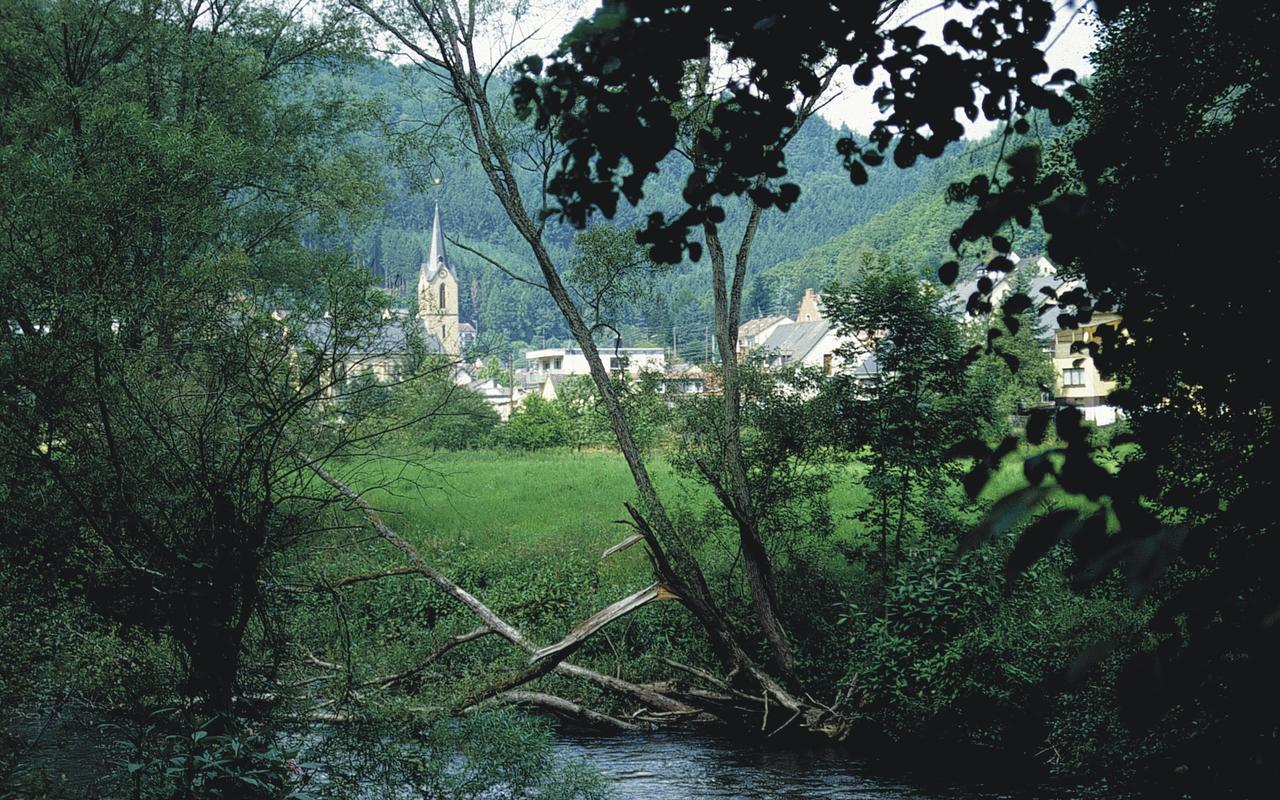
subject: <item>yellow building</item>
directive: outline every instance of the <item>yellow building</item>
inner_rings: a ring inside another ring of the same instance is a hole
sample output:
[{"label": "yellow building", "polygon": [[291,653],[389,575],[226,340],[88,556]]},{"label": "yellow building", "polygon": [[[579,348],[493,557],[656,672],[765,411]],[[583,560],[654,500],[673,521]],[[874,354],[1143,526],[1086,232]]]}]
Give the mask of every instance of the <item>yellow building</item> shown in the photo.
[{"label": "yellow building", "polygon": [[1056,376],[1055,394],[1058,405],[1070,405],[1079,408],[1087,420],[1099,425],[1106,425],[1115,421],[1118,412],[1106,399],[1116,385],[1114,381],[1107,380],[1099,373],[1088,352],[1088,343],[1096,337],[1099,327],[1107,325],[1115,326],[1120,323],[1120,315],[1110,313],[1095,313],[1090,322],[1073,329],[1057,329],[1055,333],[1053,359]]}]

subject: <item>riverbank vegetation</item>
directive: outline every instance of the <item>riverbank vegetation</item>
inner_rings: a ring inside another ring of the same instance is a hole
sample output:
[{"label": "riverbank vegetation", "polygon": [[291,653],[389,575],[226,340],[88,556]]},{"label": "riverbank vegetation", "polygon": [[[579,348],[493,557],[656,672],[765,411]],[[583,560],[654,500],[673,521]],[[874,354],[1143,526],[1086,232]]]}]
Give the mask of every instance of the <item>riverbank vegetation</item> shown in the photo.
[{"label": "riverbank vegetation", "polygon": [[[0,22],[0,600],[0,797],[279,798],[390,796],[590,798],[607,790],[588,768],[550,761],[542,713],[626,735],[661,726],[697,726],[761,739],[986,749],[1099,795],[1242,797],[1275,781],[1277,622],[1271,360],[1258,354],[1277,254],[1266,223],[1276,204],[1274,51],[1280,15],[1266,3],[1097,3],[1102,37],[1092,80],[1045,69],[1055,5],[1044,0],[943,3],[950,52],[930,43],[892,1],[856,7],[648,3],[644,15],[607,2],[550,54],[492,66],[476,53],[501,9],[369,0],[307,5],[22,0]],[[473,183],[450,185],[481,208],[467,245],[487,267],[470,307],[517,307],[506,338],[571,336],[591,371],[500,419],[383,291],[411,258],[389,207],[422,203],[407,175],[461,158]],[[875,374],[772,365],[739,350],[738,328],[753,306],[789,298],[812,276],[824,278],[824,313]],[[1115,310],[1124,316],[1077,350],[1118,381],[1122,423],[1096,430],[1069,404],[1045,405],[1053,370],[1036,307],[1047,300],[1068,329]],[[700,315],[709,391],[684,397],[606,367],[607,343],[680,313]],[[998,124],[990,159],[891,232],[894,202],[939,180],[910,169],[922,157],[961,167],[959,114]],[[1024,282],[996,303],[991,279],[1011,272],[1014,234],[1042,246],[1079,287],[1032,298]],[[837,70],[878,88],[881,114],[866,137],[825,127],[818,116]],[[65,785],[46,769],[39,743],[51,729],[83,741],[84,773]],[[351,87],[415,69],[420,78],[393,99]],[[836,230],[833,174],[860,203]],[[787,220],[803,221],[796,250],[827,246],[785,261]],[[970,298],[947,292],[976,263],[984,269]],[[1222,262],[1242,266],[1237,282],[1216,276]],[[402,66],[370,62],[392,45]],[[860,187],[895,169],[873,197]]]}]

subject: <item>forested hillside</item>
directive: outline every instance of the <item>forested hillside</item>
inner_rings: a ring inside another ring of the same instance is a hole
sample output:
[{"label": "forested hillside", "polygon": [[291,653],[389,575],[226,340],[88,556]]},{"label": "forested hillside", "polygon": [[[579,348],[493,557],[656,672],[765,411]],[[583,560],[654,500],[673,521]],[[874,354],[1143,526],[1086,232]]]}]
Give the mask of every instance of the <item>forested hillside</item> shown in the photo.
[{"label": "forested hillside", "polygon": [[[404,148],[389,167],[385,219],[354,239],[351,246],[358,259],[390,286],[403,285],[405,303],[411,301],[418,267],[426,250],[433,204],[439,202],[447,234],[522,275],[535,271],[470,152],[449,145],[450,135],[418,128],[416,120],[442,117],[449,101],[416,70],[403,70],[382,61],[332,79],[347,83],[356,94],[382,102],[387,126],[402,133]],[[798,256],[849,236],[903,210],[942,200],[936,187],[944,186],[958,160],[953,156],[906,171],[888,167],[875,171],[867,185],[854,188],[833,153],[841,131],[815,116],[790,145],[788,152],[789,178],[802,186],[802,199],[789,212],[764,214],[752,253],[752,275],[770,276],[751,297],[748,315],[792,306],[803,290],[803,279],[776,280],[777,269],[793,270]],[[462,317],[507,341],[542,343],[568,338],[563,320],[543,291],[513,280],[477,256],[456,247],[449,253],[461,272]],[[700,356],[709,314],[706,265],[685,262],[660,277],[654,292],[655,302],[630,310],[625,334],[636,343],[670,345],[673,327],[680,342],[697,342]],[[683,174],[675,169],[651,182],[641,208],[622,205],[611,224],[638,227],[649,212],[677,207]],[[567,259],[575,230],[552,220],[549,240]],[[928,230],[938,241],[911,242],[920,252],[941,252],[950,223],[939,220]],[[728,227],[734,229],[744,216],[730,212]],[[944,218],[959,217],[958,209]]]},{"label": "forested hillside", "polygon": [[[760,269],[753,286],[753,308],[780,310],[789,308],[807,287],[823,288],[835,282],[848,283],[870,253],[886,256],[892,264],[932,277],[940,263],[954,256],[948,244],[951,232],[960,226],[973,208],[968,204],[948,202],[947,189],[952,182],[967,182],[977,174],[990,174],[993,164],[997,163],[1001,140],[997,133],[987,138],[957,146],[935,162],[920,162],[908,172],[913,182],[913,190],[890,206],[813,248]],[[1024,255],[1044,252],[1044,234],[1037,218],[1030,229],[1011,229],[1007,234],[1015,250]],[[874,177],[887,178],[896,170],[885,166]],[[1013,135],[1005,149],[1011,151],[1021,144]],[[980,253],[971,253],[975,264]]]}]

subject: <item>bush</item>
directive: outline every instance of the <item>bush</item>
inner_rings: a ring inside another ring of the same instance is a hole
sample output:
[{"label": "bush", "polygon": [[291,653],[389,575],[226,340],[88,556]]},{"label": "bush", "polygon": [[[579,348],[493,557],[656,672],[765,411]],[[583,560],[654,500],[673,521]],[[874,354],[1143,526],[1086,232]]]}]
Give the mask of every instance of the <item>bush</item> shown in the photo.
[{"label": "bush", "polygon": [[571,441],[570,421],[560,406],[537,395],[533,395],[526,398],[520,408],[514,412],[502,432],[502,440],[510,446],[527,450],[542,449],[569,445]]},{"label": "bush", "polygon": [[[1042,560],[1011,584],[1004,573],[1008,547],[987,547],[955,557],[951,544],[940,544],[931,549],[909,553],[884,590],[883,605],[878,608],[850,607],[841,619],[852,635],[853,651],[848,673],[869,717],[890,737],[922,736],[955,738],[973,743],[1026,749],[1025,756],[1055,747],[1053,717],[1070,719],[1081,712],[1069,699],[1055,700],[1053,691],[1080,652],[1105,637],[1121,638],[1141,625],[1141,615],[1116,591],[1084,598],[1070,592],[1061,571],[1064,552]],[[1056,741],[1075,752],[1087,747],[1083,733],[1070,742],[1059,736]],[[1074,696],[1086,703],[1091,693],[1084,688]]]}]

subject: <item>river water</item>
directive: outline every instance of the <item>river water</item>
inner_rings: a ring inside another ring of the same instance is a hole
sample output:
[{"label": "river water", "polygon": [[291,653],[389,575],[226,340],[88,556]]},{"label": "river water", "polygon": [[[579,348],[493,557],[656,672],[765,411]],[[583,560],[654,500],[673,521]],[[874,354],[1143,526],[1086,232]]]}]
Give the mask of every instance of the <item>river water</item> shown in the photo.
[{"label": "river water", "polygon": [[[749,800],[809,800],[873,798],[877,800],[996,800],[1000,798],[1060,799],[1071,795],[1030,786],[993,788],[978,777],[998,771],[988,763],[961,776],[953,766],[943,773],[932,769],[938,754],[922,753],[916,763],[861,758],[857,749],[731,739],[692,732],[670,731],[609,736],[583,734],[560,728],[555,735],[554,756],[559,761],[582,760],[604,776],[610,785],[610,795],[618,800],[687,800],[694,798]],[[107,755],[104,744],[92,730],[66,719],[45,732],[32,755],[65,797],[81,796],[75,789],[93,785]]]},{"label": "river water", "polygon": [[690,798],[734,798],[738,800],[784,800],[816,798],[895,800],[994,800],[998,798],[1048,798],[1062,795],[1027,787],[995,789],[928,772],[931,755],[922,754],[920,765],[888,765],[858,759],[849,749],[775,746],[676,732],[600,737],[560,733],[556,749],[560,757],[582,759],[607,777],[618,800],[686,800]]}]

